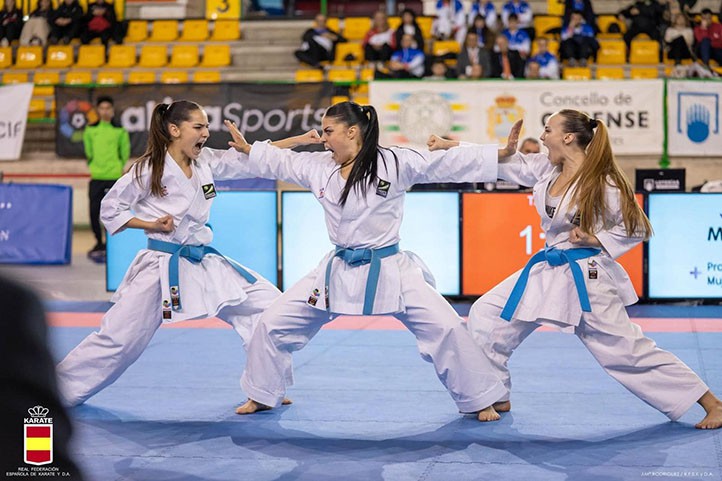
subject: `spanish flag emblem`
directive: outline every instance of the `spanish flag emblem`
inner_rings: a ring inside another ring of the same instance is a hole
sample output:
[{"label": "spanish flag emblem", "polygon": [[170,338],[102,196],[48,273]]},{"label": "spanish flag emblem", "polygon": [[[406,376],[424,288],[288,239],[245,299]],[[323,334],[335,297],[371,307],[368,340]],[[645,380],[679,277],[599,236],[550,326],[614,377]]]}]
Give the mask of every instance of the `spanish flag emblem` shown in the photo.
[{"label": "spanish flag emblem", "polygon": [[25,457],[24,462],[28,464],[37,465],[42,465],[52,463],[53,459],[53,428],[52,424],[42,424],[32,425],[24,424],[24,449]]}]

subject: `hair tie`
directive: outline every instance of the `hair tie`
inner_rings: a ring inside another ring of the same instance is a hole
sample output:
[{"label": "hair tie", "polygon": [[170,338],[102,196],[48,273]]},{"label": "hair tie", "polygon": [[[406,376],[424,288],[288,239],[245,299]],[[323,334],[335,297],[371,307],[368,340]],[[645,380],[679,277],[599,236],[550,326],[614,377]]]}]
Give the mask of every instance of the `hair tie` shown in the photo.
[{"label": "hair tie", "polygon": [[158,110],[162,117],[163,116],[164,116],[168,110],[170,106],[169,104],[162,103],[158,108]]},{"label": "hair tie", "polygon": [[590,118],[589,123],[591,129],[593,129],[597,127],[598,125],[598,120],[594,118]]}]

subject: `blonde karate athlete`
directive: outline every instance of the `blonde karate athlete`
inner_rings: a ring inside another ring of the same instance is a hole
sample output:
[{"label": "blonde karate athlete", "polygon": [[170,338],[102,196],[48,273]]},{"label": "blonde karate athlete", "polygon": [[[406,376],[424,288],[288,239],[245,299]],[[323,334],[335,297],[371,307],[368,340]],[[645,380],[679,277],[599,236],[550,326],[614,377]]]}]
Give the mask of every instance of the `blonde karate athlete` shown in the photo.
[{"label": "blonde karate athlete", "polygon": [[[606,125],[576,110],[561,110],[550,117],[540,138],[550,153],[523,155],[519,153],[499,163],[499,178],[524,185],[533,185],[533,197],[546,237],[547,247],[532,257],[526,267],[508,278],[479,299],[470,310],[469,326],[475,339],[492,363],[495,372],[511,391],[511,382],[507,364],[510,356],[525,338],[541,325],[548,324],[573,330],[606,372],[638,397],[673,420],[677,420],[697,401],[708,414],[695,426],[703,430],[722,427],[722,404],[696,374],[673,354],[660,349],[629,318],[625,308],[638,300],[628,275],[615,260],[652,234],[651,224],[636,202],[631,186],[614,159]],[[495,406],[498,411],[508,411],[511,406],[508,398]],[[450,147],[456,144],[438,139],[436,146]]]},{"label": "blonde karate athlete", "polygon": [[[217,316],[232,326],[246,345],[261,313],[280,295],[280,291],[257,273],[222,255],[208,245],[212,240],[212,232],[207,224],[213,199],[216,195],[214,179],[243,178],[245,170],[240,168],[245,157],[234,149],[216,150],[203,147],[210,134],[207,115],[197,103],[182,100],[156,106],[152,114],[147,151],[104,197],[101,209],[101,219],[112,235],[129,228],[145,229],[149,246],[138,253],[111,300],[114,304],[103,317],[100,330],[89,335],[58,364],[57,371],[65,404],[72,406],[80,404],[116,380],[143,352],[161,323]],[[280,146],[294,146],[294,138],[279,142]]]},{"label": "blonde karate athlete", "polygon": [[462,413],[476,413],[480,422],[500,419],[491,404],[507,396],[506,390],[496,376],[491,374],[488,362],[473,341],[460,317],[426,279],[430,277],[424,265],[413,254],[399,250],[399,236],[405,193],[413,184],[427,182],[482,182],[495,180],[497,157],[512,154],[516,148],[518,129],[511,135],[510,145],[498,151],[496,145],[458,148],[436,153],[399,148],[383,148],[378,145],[379,127],[375,108],[342,101],[329,108],[322,119],[324,152],[298,153],[260,142],[248,145],[233,124],[228,124],[235,141],[232,145],[249,154],[248,172],[260,177],[275,178],[301,185],[311,190],[324,209],[329,238],[336,248],[323,258],[315,269],[289,289],[265,311],[247,347],[247,362],[240,384],[250,399],[235,411],[239,414],[247,414],[279,406],[290,384],[287,376],[293,352],[301,349],[327,323],[340,314],[361,315],[392,314],[416,336],[422,358],[433,363],[437,374]]}]

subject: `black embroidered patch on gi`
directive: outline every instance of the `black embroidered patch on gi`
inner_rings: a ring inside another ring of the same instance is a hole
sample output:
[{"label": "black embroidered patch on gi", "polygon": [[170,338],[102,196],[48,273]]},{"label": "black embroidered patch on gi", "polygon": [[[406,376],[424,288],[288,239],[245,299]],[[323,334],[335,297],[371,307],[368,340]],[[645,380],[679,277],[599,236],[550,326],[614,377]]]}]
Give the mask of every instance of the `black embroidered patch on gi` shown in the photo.
[{"label": "black embroidered patch on gi", "polygon": [[589,279],[591,280],[598,279],[598,270],[595,268],[590,268],[588,272],[589,272]]},{"label": "black embroidered patch on gi", "polygon": [[314,289],[312,293],[307,302],[309,305],[314,306],[317,304],[318,298],[320,294],[319,290],[318,289]]},{"label": "black embroidered patch on gi", "polygon": [[202,187],[205,199],[210,199],[216,197],[216,192],[215,187],[213,183],[208,184],[202,185]]},{"label": "black embroidered patch on gi", "polygon": [[386,198],[388,194],[391,183],[385,180],[379,178],[378,185],[376,192],[376,195],[378,195],[384,198]]},{"label": "black embroidered patch on gi", "polygon": [[170,309],[163,309],[162,317],[164,320],[168,320],[172,319],[172,314]]},{"label": "black embroidered patch on gi", "polygon": [[578,211],[574,216],[571,222],[572,224],[576,226],[580,226],[581,222],[581,213]]}]

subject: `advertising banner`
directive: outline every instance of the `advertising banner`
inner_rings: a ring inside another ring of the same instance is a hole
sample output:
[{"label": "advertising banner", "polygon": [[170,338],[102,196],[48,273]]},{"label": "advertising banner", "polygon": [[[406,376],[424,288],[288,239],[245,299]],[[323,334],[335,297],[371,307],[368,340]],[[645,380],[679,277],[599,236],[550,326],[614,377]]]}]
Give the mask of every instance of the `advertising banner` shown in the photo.
[{"label": "advertising banner", "polygon": [[555,81],[410,81],[373,81],[370,86],[370,100],[379,112],[382,145],[398,145],[422,148],[431,133],[465,141],[480,143],[504,143],[512,124],[519,119],[525,120],[521,138],[529,136],[537,137],[542,133],[546,120],[552,113],[566,108],[580,110],[602,120],[608,125],[613,149],[616,154],[631,155],[661,154],[663,150],[663,104],[664,82],[656,79],[640,81],[589,81],[585,82]]},{"label": "advertising banner", "polygon": [[720,101],[722,94],[722,81],[718,80],[703,81],[689,80],[669,80],[668,85],[667,103],[668,109],[668,149],[670,155],[701,156],[719,156],[722,150],[722,132],[720,128],[720,116],[722,112]]},{"label": "advertising banner", "polygon": [[156,85],[134,85],[92,88],[74,87],[56,87],[57,116],[56,121],[56,153],[63,157],[84,157],[82,137],[85,126],[97,122],[98,118],[94,108],[96,98],[101,95],[110,95],[114,100],[117,123],[128,131],[131,139],[131,157],[138,157],[145,151],[149,124],[153,109],[158,104],[184,99],[195,101],[203,107],[209,118],[211,136],[205,146],[220,149],[228,148],[228,142],[231,138],[223,123],[226,118],[236,123],[249,142],[268,139],[275,140],[304,133],[313,128],[320,130],[322,117],[331,100],[333,85],[329,83],[283,84],[209,84],[163,85],[162,90]]},{"label": "advertising banner", "polygon": [[29,83],[19,84],[0,86],[0,160],[17,160],[20,158],[25,132],[30,100],[32,96],[33,84]]}]

